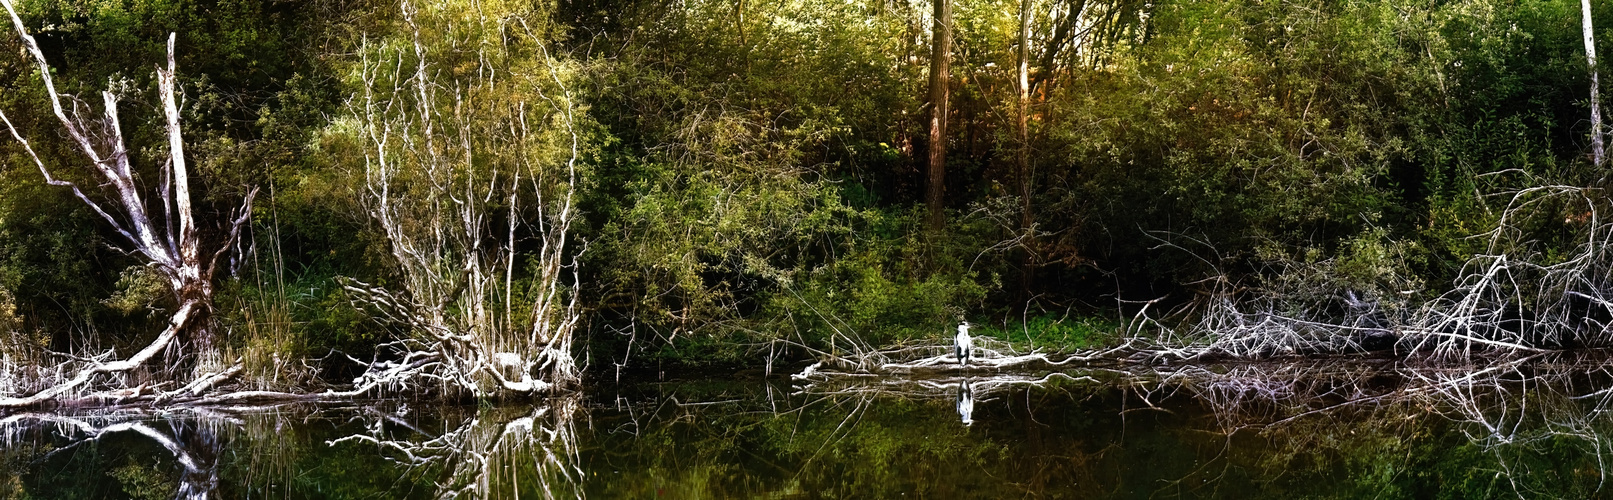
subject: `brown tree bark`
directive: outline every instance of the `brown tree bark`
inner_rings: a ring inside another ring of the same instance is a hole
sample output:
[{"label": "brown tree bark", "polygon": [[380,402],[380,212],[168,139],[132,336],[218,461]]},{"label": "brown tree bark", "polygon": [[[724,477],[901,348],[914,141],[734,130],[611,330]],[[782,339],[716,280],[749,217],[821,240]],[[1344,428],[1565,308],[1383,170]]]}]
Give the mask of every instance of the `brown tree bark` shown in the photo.
[{"label": "brown tree bark", "polygon": [[940,232],[945,226],[944,196],[945,192],[945,167],[947,147],[947,118],[949,113],[950,81],[950,51],[952,43],[952,21],[950,0],[934,0],[934,22],[932,32],[932,48],[929,89],[929,98],[931,106],[927,169],[927,185],[925,201],[928,209],[926,224],[931,231]]},{"label": "brown tree bark", "polygon": [[1021,0],[1020,13],[1020,28],[1018,40],[1017,64],[1016,137],[1017,141],[1016,160],[1018,188],[1021,205],[1021,231],[1024,239],[1021,244],[1024,254],[1021,288],[1023,293],[1028,299],[1033,284],[1035,260],[1032,243],[1034,238],[1034,215],[1031,197],[1032,191],[1032,174],[1029,158],[1030,143],[1028,133],[1030,91],[1029,68],[1029,55],[1031,0]]}]

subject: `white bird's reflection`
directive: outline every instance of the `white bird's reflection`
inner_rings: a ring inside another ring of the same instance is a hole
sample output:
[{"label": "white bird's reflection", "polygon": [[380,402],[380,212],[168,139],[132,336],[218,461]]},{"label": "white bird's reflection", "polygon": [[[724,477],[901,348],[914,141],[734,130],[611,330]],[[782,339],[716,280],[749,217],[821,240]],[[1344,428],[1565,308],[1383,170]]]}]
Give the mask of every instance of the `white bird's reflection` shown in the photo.
[{"label": "white bird's reflection", "polygon": [[972,415],[974,408],[974,402],[971,384],[967,381],[959,382],[959,387],[957,396],[956,407],[962,422],[965,426],[971,426],[973,422]]}]

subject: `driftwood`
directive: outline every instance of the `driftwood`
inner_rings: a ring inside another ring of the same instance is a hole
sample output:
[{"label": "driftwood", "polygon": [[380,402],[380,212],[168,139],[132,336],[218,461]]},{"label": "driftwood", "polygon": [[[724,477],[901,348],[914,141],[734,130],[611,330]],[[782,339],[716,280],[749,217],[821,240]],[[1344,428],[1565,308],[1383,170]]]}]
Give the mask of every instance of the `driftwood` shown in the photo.
[{"label": "driftwood", "polygon": [[[1177,360],[1250,359],[1387,350],[1397,355],[1457,362],[1477,356],[1523,356],[1568,347],[1604,347],[1613,345],[1613,222],[1602,217],[1603,195],[1596,189],[1540,183],[1536,186],[1500,194],[1508,201],[1494,228],[1476,237],[1487,243],[1487,250],[1468,259],[1450,291],[1420,303],[1401,301],[1387,293],[1369,297],[1349,290],[1307,291],[1307,295],[1329,297],[1309,302],[1295,302],[1286,293],[1239,286],[1221,274],[1205,281],[1214,284],[1201,299],[1171,315],[1175,319],[1149,315],[1145,306],[1133,323],[1138,334],[1145,326],[1159,333],[1147,342],[1156,358]],[[1551,216],[1562,206],[1573,214],[1563,223],[1578,236],[1580,244],[1566,255],[1552,257],[1535,241],[1527,239],[1523,227],[1531,220]],[[1418,290],[1393,292],[1410,296]]]},{"label": "driftwood", "polygon": [[901,377],[925,378],[1000,375],[1010,378],[1067,369],[1122,364],[1140,356],[1139,342],[1132,340],[1113,347],[1072,352],[1045,352],[1039,349],[1021,353],[1010,343],[986,337],[975,337],[972,354],[966,363],[959,359],[952,345],[925,344],[876,350],[859,351],[839,356],[792,343],[790,347],[807,350],[821,360],[790,376],[797,381],[825,381],[838,378]]},{"label": "driftwood", "polygon": [[[920,375],[959,372],[1036,372],[1072,367],[1129,364],[1209,363],[1224,360],[1292,359],[1383,351],[1395,356],[1458,363],[1469,359],[1526,357],[1567,347],[1613,347],[1613,222],[1602,217],[1598,190],[1558,185],[1542,185],[1507,193],[1508,204],[1493,229],[1481,235],[1489,250],[1470,258],[1450,291],[1423,302],[1385,307],[1386,298],[1348,290],[1306,291],[1305,296],[1325,298],[1297,303],[1290,293],[1241,286],[1222,274],[1204,280],[1210,291],[1180,309],[1160,315],[1151,308],[1157,301],[1142,302],[1123,333],[1124,343],[1111,349],[1071,353],[1008,353],[1001,343],[981,349],[978,363],[963,365],[942,345],[873,349],[845,332],[835,332],[849,338],[832,353],[793,343],[789,345],[823,360],[794,376],[801,380],[819,380],[835,376]],[[1569,255],[1549,259],[1536,243],[1522,238],[1524,221],[1560,204],[1578,212],[1580,243]],[[1182,248],[1152,233],[1163,247]]]}]

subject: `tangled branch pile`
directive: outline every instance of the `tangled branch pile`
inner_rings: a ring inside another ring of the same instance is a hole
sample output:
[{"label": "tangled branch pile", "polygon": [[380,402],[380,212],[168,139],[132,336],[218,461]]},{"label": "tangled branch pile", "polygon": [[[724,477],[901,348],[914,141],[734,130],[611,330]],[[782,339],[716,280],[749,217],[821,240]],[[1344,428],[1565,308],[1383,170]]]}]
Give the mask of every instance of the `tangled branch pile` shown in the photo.
[{"label": "tangled branch pile", "polygon": [[[1390,350],[1400,354],[1451,360],[1482,354],[1522,354],[1569,347],[1605,347],[1613,343],[1613,250],[1613,222],[1604,217],[1601,189],[1547,184],[1506,193],[1507,203],[1490,230],[1473,238],[1483,240],[1485,250],[1466,260],[1451,290],[1418,304],[1407,299],[1418,290],[1351,290],[1324,279],[1282,283],[1281,277],[1323,273],[1315,267],[1289,262],[1267,286],[1243,287],[1222,275],[1212,277],[1210,291],[1194,302],[1168,314],[1153,316],[1144,308],[1132,325],[1139,331],[1151,325],[1161,332],[1157,339],[1144,340],[1140,358],[1169,359],[1251,358]],[[1565,255],[1553,253],[1540,240],[1541,219],[1559,217],[1578,243]]]}]

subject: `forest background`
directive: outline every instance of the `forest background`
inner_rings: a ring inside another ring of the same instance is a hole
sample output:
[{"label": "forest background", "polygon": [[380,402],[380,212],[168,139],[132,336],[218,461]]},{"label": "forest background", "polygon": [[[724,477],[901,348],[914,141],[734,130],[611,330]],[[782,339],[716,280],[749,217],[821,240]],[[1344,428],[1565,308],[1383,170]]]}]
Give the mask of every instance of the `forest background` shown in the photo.
[{"label": "forest background", "polygon": [[[256,188],[249,225],[215,279],[218,342],[268,386],[296,386],[356,369],[339,353],[366,360],[413,328],[366,308],[354,283],[402,286],[414,276],[366,193],[375,182],[364,140],[366,89],[374,88],[376,44],[409,36],[445,59],[431,73],[449,80],[487,68],[485,47],[506,47],[517,23],[539,50],[499,52],[499,68],[541,64],[566,93],[567,124],[575,166],[575,214],[561,256],[510,228],[509,283],[539,282],[564,262],[558,295],[577,304],[579,363],[606,379],[633,370],[760,367],[773,357],[793,363],[822,352],[940,341],[964,318],[986,337],[1067,351],[1109,345],[1146,333],[1133,320],[1151,309],[1168,321],[1191,321],[1212,297],[1279,297],[1272,309],[1304,307],[1341,317],[1362,302],[1392,313],[1450,292],[1523,189],[1559,185],[1586,188],[1584,203],[1549,201],[1506,225],[1531,256],[1546,263],[1571,258],[1602,204],[1606,165],[1597,165],[1580,3],[1563,1],[1411,1],[967,0],[948,5],[952,19],[942,134],[933,136],[936,4],[896,0],[441,2],[417,10],[388,1],[23,0],[16,4],[68,95],[117,89],[130,155],[159,167],[165,139],[152,65],[162,62],[169,32],[177,33],[178,83],[203,242],[224,243],[233,211]],[[0,328],[6,353],[133,351],[158,336],[179,303],[151,266],[119,248],[112,230],[68,189],[46,184],[20,142],[0,139]],[[55,123],[20,39],[1,37],[0,60],[0,105],[48,163],[78,161]],[[491,101],[554,95],[519,85],[464,91],[446,84],[444,94]],[[553,164],[558,141],[541,138],[509,146]],[[471,112],[457,118],[495,131],[509,122]],[[927,191],[939,154],[944,190]],[[1613,6],[1590,4],[1593,19],[1613,19]]]}]

